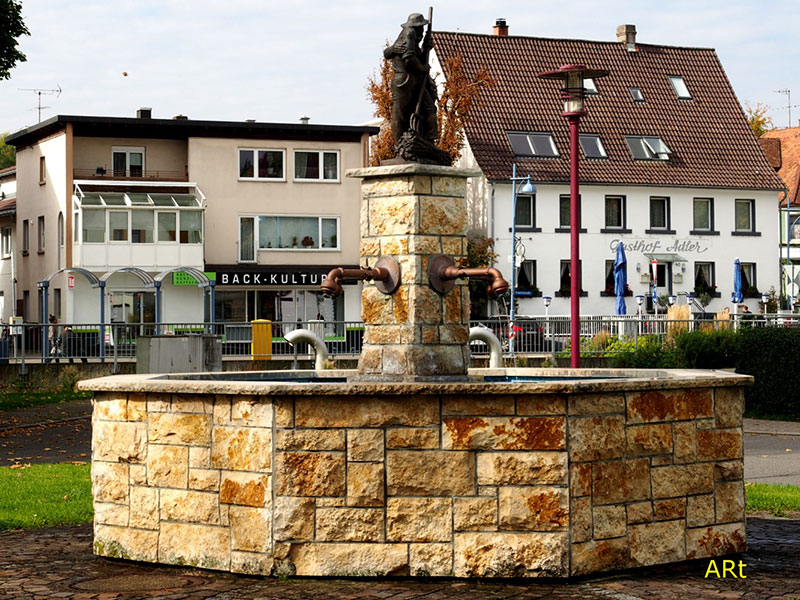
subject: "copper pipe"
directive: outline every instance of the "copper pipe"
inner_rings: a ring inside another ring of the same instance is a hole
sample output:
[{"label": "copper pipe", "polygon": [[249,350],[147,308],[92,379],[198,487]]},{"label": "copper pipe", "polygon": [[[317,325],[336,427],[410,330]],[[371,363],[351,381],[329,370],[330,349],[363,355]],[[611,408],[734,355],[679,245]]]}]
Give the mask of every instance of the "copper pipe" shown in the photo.
[{"label": "copper pipe", "polygon": [[321,289],[326,296],[338,296],[342,291],[342,282],[348,280],[371,280],[384,283],[378,288],[385,293],[392,293],[399,284],[399,267],[396,267],[394,274],[392,268],[397,262],[382,256],[372,268],[348,269],[338,267],[331,270],[321,284]]},{"label": "copper pipe", "polygon": [[441,275],[442,279],[452,280],[466,278],[488,280],[489,282],[488,294],[492,297],[496,297],[501,295],[507,291],[510,287],[508,283],[503,277],[499,270],[491,267],[487,268],[462,268],[453,266],[449,266],[444,269]]}]

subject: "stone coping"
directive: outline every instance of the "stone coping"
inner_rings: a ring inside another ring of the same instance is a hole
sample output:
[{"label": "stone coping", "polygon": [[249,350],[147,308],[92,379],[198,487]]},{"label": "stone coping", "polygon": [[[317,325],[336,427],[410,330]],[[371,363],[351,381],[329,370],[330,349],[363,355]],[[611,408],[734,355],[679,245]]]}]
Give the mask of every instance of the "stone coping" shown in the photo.
[{"label": "stone coping", "polygon": [[417,175],[442,176],[468,178],[481,176],[482,172],[477,169],[465,169],[445,166],[414,163],[390,165],[376,167],[372,167],[349,169],[345,172],[346,177],[359,178],[368,178],[383,177],[399,175]]},{"label": "stone coping", "polygon": [[[287,371],[250,371],[241,374],[244,380],[236,381],[237,372],[213,373],[118,375],[78,382],[78,390],[114,392],[144,392],[255,395],[281,394],[294,396],[321,395],[388,395],[407,396],[436,393],[449,395],[462,394],[504,395],[523,394],[562,394],[704,387],[720,387],[752,385],[753,377],[720,370],[656,369],[557,369],[513,368],[507,369],[470,369],[470,380],[461,382],[295,382],[287,381]],[[291,372],[291,376],[341,379],[357,375],[357,370],[328,370],[317,373],[307,370]],[[568,380],[509,382],[483,382],[485,376],[572,378]],[[260,374],[280,378],[276,381],[256,380],[251,378]]]}]

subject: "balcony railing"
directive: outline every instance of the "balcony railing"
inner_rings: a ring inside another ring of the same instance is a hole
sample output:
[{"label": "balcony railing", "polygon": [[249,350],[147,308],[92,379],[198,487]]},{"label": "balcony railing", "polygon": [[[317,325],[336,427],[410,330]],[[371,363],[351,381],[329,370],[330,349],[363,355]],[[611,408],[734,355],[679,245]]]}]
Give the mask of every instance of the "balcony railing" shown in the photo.
[{"label": "balcony railing", "polygon": [[184,171],[156,170],[116,170],[99,167],[95,169],[73,169],[73,177],[77,180],[105,180],[128,181],[188,181],[188,174]]}]

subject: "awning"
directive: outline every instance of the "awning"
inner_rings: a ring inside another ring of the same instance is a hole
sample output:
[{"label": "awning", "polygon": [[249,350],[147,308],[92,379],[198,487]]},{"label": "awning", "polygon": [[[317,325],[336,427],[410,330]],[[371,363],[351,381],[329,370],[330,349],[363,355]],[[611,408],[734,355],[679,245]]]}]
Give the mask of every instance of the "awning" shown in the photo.
[{"label": "awning", "polygon": [[659,262],[667,263],[680,262],[688,262],[687,259],[677,254],[671,253],[644,253],[644,256],[651,260],[655,260]]}]

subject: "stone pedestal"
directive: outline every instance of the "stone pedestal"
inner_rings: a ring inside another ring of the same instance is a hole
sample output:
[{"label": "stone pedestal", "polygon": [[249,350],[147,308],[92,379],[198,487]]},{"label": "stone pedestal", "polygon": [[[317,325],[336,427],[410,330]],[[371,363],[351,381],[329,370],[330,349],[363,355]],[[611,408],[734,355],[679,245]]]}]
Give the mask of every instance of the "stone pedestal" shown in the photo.
[{"label": "stone pedestal", "polygon": [[408,164],[349,170],[346,176],[362,178],[361,233],[361,266],[373,266],[380,256],[391,256],[401,265],[401,285],[393,295],[382,294],[373,283],[365,283],[362,295],[362,319],[365,325],[364,343],[358,369],[359,380],[420,381],[465,379],[469,362],[468,337],[469,303],[467,283],[461,280],[448,294],[440,295],[428,284],[428,264],[431,257],[441,254],[450,255],[458,264],[467,254],[466,228],[467,216],[465,195],[467,178],[479,175],[478,171],[419,164]]}]

